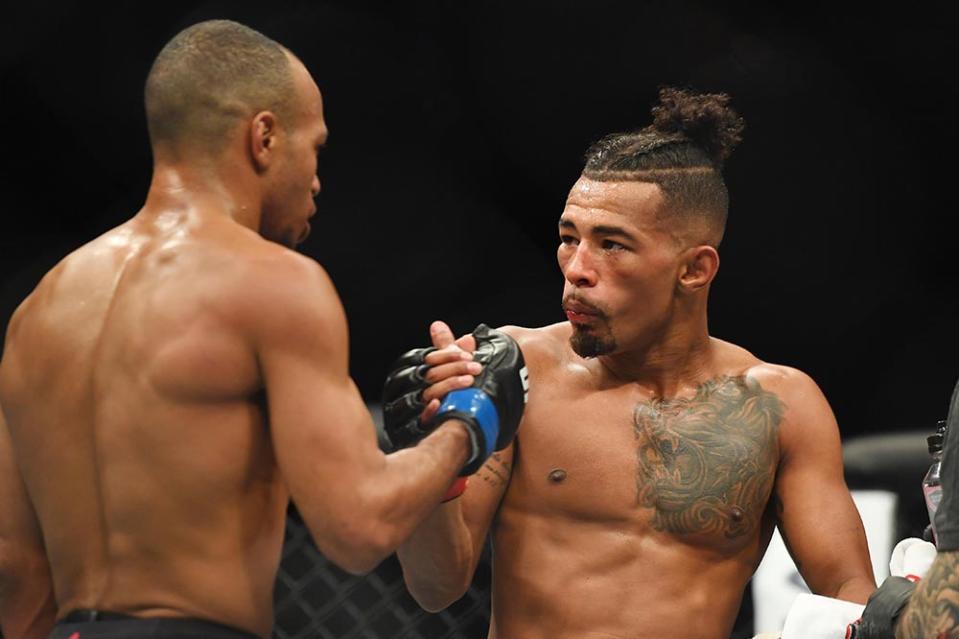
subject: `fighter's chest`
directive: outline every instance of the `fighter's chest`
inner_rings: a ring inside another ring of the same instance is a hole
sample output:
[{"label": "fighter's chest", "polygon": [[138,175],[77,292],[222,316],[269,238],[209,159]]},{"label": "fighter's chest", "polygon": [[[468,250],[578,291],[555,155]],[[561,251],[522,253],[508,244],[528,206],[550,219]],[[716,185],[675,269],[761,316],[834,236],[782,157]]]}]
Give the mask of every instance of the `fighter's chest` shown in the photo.
[{"label": "fighter's chest", "polygon": [[741,378],[723,378],[690,398],[679,400],[647,400],[622,389],[593,393],[570,401],[560,387],[532,399],[518,439],[511,488],[523,501],[514,505],[539,511],[542,515],[583,521],[612,522],[638,530],[653,530],[681,537],[712,537],[728,540],[751,538],[757,530],[773,487],[778,457],[777,436],[782,407],[775,396]]}]

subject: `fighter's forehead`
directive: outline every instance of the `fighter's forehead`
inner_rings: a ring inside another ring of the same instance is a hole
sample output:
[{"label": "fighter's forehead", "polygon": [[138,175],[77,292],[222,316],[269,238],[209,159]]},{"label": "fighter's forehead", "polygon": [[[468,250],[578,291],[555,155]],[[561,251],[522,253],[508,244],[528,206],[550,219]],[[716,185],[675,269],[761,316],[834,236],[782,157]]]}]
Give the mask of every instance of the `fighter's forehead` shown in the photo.
[{"label": "fighter's forehead", "polygon": [[660,187],[655,183],[635,181],[599,181],[581,176],[573,186],[569,193],[561,220],[575,221],[608,217],[617,218],[620,223],[632,223],[638,225],[655,222],[657,212],[664,199]]}]

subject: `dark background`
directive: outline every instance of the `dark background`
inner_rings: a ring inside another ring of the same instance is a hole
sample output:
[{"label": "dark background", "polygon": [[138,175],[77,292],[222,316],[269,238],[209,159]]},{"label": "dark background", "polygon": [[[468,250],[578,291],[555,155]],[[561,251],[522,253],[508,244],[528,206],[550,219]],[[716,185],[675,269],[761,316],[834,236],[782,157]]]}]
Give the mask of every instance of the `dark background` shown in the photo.
[{"label": "dark background", "polygon": [[[398,352],[425,341],[429,320],[441,317],[463,332],[480,322],[537,326],[562,320],[555,224],[588,144],[606,133],[645,126],[659,85],[674,84],[730,93],[748,125],[744,142],[726,166],[732,209],[710,311],[712,334],[745,346],[762,359],[800,367],[819,381],[838,416],[843,437],[907,429],[929,432],[943,415],[959,368],[957,265],[953,252],[957,80],[954,24],[933,3],[902,3],[887,11],[812,3],[774,7],[706,2],[386,2],[320,0],[312,2],[127,3],[119,8],[89,2],[9,3],[0,22],[0,213],[0,328],[42,275],[66,253],[133,214],[143,202],[151,169],[142,105],[142,86],[153,57],[175,32],[198,20],[225,16],[246,23],[287,45],[306,62],[324,93],[331,139],[319,171],[323,186],[312,236],[302,249],[325,265],[339,288],[351,325],[352,372],[366,398],[375,401],[386,367]],[[278,592],[281,601],[301,590],[339,615],[346,609],[388,628],[420,628],[423,637],[455,636],[437,628],[473,628],[468,636],[484,637],[488,572],[484,562],[470,595],[445,616],[425,616],[405,594],[393,559],[366,580],[348,580],[332,567],[306,570],[305,544],[288,544]],[[365,636],[362,623],[348,633],[329,621],[309,622],[308,606],[295,597],[277,609],[280,636]],[[373,583],[366,608],[349,607]],[[396,609],[370,613],[385,597]],[[339,595],[316,595],[319,582]],[[910,469],[907,485],[918,487],[918,475]]]},{"label": "dark background", "polygon": [[142,85],[153,57],[174,32],[200,19],[229,16],[286,44],[304,60],[324,93],[331,139],[319,171],[323,186],[312,236],[301,249],[324,264],[338,286],[350,321],[353,376],[368,399],[375,399],[387,365],[398,352],[426,340],[429,320],[442,317],[462,332],[480,322],[537,326],[562,320],[555,224],[588,144],[605,133],[645,126],[658,86],[668,83],[728,92],[748,124],[744,142],[726,165],[732,212],[711,302],[711,331],[769,361],[793,365],[810,373],[823,387],[839,418],[843,436],[908,428],[931,430],[944,413],[959,368],[957,268],[952,249],[956,85],[953,29],[937,7],[911,2],[888,12],[803,4],[800,8],[757,8],[750,3],[594,2],[262,2],[130,3],[114,10],[87,2],[14,3],[0,25],[2,209],[0,316],[4,322],[45,271],[70,250],[133,214],[143,201],[151,169],[142,105]]}]

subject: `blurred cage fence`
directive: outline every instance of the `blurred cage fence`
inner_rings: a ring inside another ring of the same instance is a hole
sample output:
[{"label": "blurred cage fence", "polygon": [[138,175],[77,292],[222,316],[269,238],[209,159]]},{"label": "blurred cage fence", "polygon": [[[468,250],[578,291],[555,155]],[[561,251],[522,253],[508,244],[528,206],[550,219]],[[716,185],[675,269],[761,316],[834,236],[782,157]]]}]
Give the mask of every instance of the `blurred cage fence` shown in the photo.
[{"label": "blurred cage fence", "polygon": [[[407,592],[395,554],[389,557],[369,575],[357,577],[345,573],[322,556],[315,547],[303,523],[294,511],[288,516],[286,539],[275,591],[275,614],[274,639],[486,639],[489,629],[491,558],[489,542],[485,547],[470,589],[464,597],[439,614],[424,612]],[[752,636],[752,612],[751,597],[747,591],[740,615],[730,639],[746,639]]]},{"label": "blurred cage fence", "polygon": [[439,614],[424,612],[408,593],[395,554],[389,557],[368,575],[357,577],[344,572],[321,555],[313,543],[304,524],[292,508],[288,520],[283,554],[274,592],[275,616],[274,637],[280,639],[482,639],[487,636],[489,621],[490,561],[489,544],[485,548],[472,585],[464,597]]},{"label": "blurred cage fence", "polygon": [[[440,613],[432,614],[422,610],[407,591],[398,560],[392,554],[370,574],[358,578],[346,573],[324,557],[317,549],[295,507],[290,507],[282,558],[274,592],[275,612],[274,638],[282,639],[486,639],[488,632],[490,608],[490,545],[486,543],[471,587],[463,598]],[[378,403],[369,403],[368,408],[378,429],[382,429],[382,410]]]}]

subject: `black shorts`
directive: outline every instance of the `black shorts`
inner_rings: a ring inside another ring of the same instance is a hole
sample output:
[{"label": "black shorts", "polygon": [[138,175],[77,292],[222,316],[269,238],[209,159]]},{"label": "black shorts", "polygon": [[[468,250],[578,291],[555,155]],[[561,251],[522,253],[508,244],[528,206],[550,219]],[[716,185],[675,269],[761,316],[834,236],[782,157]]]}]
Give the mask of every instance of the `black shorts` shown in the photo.
[{"label": "black shorts", "polygon": [[72,611],[59,622],[49,636],[49,639],[243,639],[260,639],[257,635],[214,622],[188,618],[137,618],[116,613],[88,611]]}]

